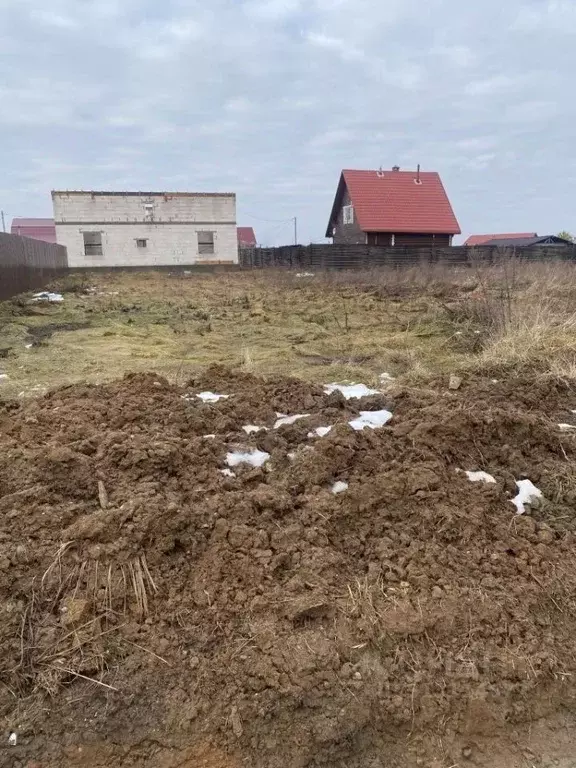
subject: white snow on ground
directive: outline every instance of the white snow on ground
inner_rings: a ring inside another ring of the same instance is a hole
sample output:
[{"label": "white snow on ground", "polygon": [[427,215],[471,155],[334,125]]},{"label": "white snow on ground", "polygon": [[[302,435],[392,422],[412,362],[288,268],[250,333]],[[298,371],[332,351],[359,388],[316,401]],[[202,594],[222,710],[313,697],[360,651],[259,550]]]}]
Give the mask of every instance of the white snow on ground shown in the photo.
[{"label": "white snow on ground", "polygon": [[525,510],[525,505],[534,501],[542,498],[542,493],[529,479],[524,479],[516,482],[519,492],[517,496],[511,501],[517,507],[517,514],[524,514]]},{"label": "white snow on ground", "polygon": [[489,484],[496,483],[496,479],[491,475],[483,471],[466,471],[465,473],[471,482],[483,482]]},{"label": "white snow on ground", "polygon": [[348,423],[355,431],[361,431],[366,428],[376,429],[385,425],[392,417],[392,413],[386,410],[382,410],[378,411],[360,411],[360,416]]},{"label": "white snow on ground", "polygon": [[313,277],[315,276],[314,273],[304,272],[302,273],[296,273],[296,277],[299,278],[304,278]]},{"label": "white snow on ground", "polygon": [[331,491],[335,495],[336,495],[348,490],[349,486],[347,482],[342,481],[338,481],[333,484]]},{"label": "white snow on ground", "polygon": [[330,427],[319,427],[312,431],[308,433],[307,437],[310,438],[319,437],[323,437],[330,433],[333,427],[329,426]]},{"label": "white snow on ground", "polygon": [[576,425],[574,425],[566,423],[560,423],[558,425],[561,431],[565,431],[576,430]]},{"label": "white snow on ground", "polygon": [[336,391],[340,391],[347,400],[350,399],[366,397],[366,396],[380,394],[377,390],[369,389],[365,384],[355,384],[347,385],[332,383],[324,386],[324,390],[326,394],[331,394]]},{"label": "white snow on ground", "polygon": [[248,435],[257,433],[261,431],[267,431],[267,427],[263,426],[251,425],[246,425],[242,427],[243,431]]},{"label": "white snow on ground", "polygon": [[25,345],[25,348],[28,349],[32,348],[33,344],[31,343]]},{"label": "white snow on ground", "polygon": [[260,467],[270,458],[270,454],[266,452],[258,450],[248,450],[244,451],[236,451],[227,453],[226,462],[230,468],[243,464],[248,464],[254,467]]},{"label": "white snow on ground", "polygon": [[203,439],[215,439],[216,437],[216,435],[214,434],[208,434],[203,436]]},{"label": "white snow on ground", "polygon": [[62,295],[58,293],[46,292],[41,292],[33,295],[33,301],[47,301],[53,303],[59,303],[65,301]]},{"label": "white snow on ground", "polygon": [[388,373],[386,372],[385,372],[380,375],[380,380],[383,385],[395,381],[395,378]]},{"label": "white snow on ground", "polygon": [[219,470],[221,474],[227,477],[236,477],[236,475],[231,469],[227,468]]},{"label": "white snow on ground", "polygon": [[284,425],[292,425],[299,420],[306,418],[310,415],[308,414],[299,414],[291,416],[284,414],[280,413],[276,413],[277,419],[274,425],[274,429],[278,429],[280,427]]},{"label": "white snow on ground", "polygon": [[0,380],[7,379],[8,379],[8,375],[6,374],[0,374]]},{"label": "white snow on ground", "polygon": [[212,403],[217,402],[221,399],[228,399],[230,395],[217,394],[207,391],[209,392],[203,392],[196,395],[196,397],[202,400],[202,401]]}]

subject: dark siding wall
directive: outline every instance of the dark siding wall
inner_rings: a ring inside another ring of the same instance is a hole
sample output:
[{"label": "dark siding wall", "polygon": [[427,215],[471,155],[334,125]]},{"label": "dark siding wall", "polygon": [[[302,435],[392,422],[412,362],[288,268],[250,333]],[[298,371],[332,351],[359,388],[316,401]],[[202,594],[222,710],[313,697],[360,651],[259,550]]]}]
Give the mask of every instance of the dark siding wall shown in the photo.
[{"label": "dark siding wall", "polygon": [[335,233],[333,239],[333,244],[365,244],[366,240],[366,235],[359,227],[357,219],[356,212],[354,212],[354,223],[345,225],[343,221],[343,207],[351,203],[349,194],[347,189],[345,188],[341,206],[338,212],[338,220],[335,229]]},{"label": "dark siding wall", "polygon": [[391,233],[385,232],[368,232],[367,235],[367,244],[371,246],[391,246]]},{"label": "dark siding wall", "polygon": [[450,244],[450,235],[442,234],[398,233],[395,236],[395,245],[398,246],[425,247],[448,247]]},{"label": "dark siding wall", "polygon": [[62,246],[24,237],[0,233],[0,301],[25,291],[43,288],[50,281],[67,270],[67,250]]}]

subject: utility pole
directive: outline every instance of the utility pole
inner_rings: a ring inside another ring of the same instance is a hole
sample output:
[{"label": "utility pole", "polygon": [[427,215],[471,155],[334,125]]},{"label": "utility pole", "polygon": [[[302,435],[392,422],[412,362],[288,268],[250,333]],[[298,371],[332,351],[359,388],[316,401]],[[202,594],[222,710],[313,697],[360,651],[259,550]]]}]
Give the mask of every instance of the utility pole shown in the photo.
[{"label": "utility pole", "polygon": [[6,232],[5,219],[5,215],[3,209],[0,213],[1,213],[2,227],[2,229],[4,233]]},{"label": "utility pole", "polygon": [[298,246],[298,230],[297,217],[294,217],[293,222],[294,220],[294,244]]}]

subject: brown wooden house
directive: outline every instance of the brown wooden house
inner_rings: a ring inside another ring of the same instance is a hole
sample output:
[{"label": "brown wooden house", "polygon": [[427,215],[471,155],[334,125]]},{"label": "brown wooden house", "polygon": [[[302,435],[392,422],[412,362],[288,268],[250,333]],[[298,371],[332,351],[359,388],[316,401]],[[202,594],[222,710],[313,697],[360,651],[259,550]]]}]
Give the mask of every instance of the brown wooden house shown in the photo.
[{"label": "brown wooden house", "polygon": [[361,244],[391,246],[442,247],[451,245],[453,236],[461,232],[438,172],[402,171],[397,166],[389,171],[344,170],[341,175],[325,237],[332,237],[334,244]]}]

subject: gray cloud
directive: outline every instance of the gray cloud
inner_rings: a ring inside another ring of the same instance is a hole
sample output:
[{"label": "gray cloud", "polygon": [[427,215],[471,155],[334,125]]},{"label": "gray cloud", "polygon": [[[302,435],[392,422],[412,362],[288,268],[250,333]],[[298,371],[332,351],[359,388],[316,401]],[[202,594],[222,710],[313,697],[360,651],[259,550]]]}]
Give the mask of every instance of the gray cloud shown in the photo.
[{"label": "gray cloud", "polygon": [[491,0],[473,6],[453,0],[283,0],[164,0],[51,0],[0,0],[0,127],[3,139],[1,206],[10,215],[50,215],[50,188],[170,188],[238,191],[240,223],[253,225],[263,242],[287,242],[291,237],[290,216],[299,216],[302,240],[321,240],[341,167],[416,166],[440,171],[464,231],[576,230],[572,204],[576,164],[571,140],[576,107],[571,96],[571,76],[575,66],[576,6],[573,0]]}]

